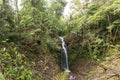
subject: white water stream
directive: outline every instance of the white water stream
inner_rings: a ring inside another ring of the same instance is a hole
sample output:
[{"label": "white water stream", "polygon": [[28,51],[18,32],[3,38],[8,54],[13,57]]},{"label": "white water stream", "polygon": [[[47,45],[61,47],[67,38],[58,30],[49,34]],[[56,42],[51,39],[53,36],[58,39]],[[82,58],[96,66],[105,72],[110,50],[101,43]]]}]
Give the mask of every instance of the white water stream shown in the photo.
[{"label": "white water stream", "polygon": [[66,72],[70,72],[68,65],[68,58],[66,46],[65,42],[63,37],[59,37],[61,41],[62,45],[61,44],[62,48],[62,54],[61,52],[62,61],[61,59],[62,64],[61,65],[64,71]]}]

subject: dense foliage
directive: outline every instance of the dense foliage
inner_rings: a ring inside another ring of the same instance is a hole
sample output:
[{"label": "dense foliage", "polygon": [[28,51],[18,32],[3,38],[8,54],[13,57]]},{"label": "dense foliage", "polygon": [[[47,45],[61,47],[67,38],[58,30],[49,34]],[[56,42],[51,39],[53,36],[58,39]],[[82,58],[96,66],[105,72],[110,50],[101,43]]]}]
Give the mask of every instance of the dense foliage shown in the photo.
[{"label": "dense foliage", "polygon": [[111,47],[112,49],[114,45],[119,44],[120,34],[120,30],[119,26],[120,22],[120,10],[119,5],[120,1],[118,0],[114,0],[112,1],[107,1],[101,4],[100,3],[94,4],[94,2],[86,5],[86,8],[84,13],[77,14],[71,19],[70,20],[67,25],[68,25],[68,29],[71,28],[71,34],[68,34],[67,41],[69,49],[70,59],[70,60],[74,60],[73,61],[80,57],[96,59],[99,60],[99,57],[109,55],[107,54],[106,54]]},{"label": "dense foliage", "polygon": [[[60,52],[61,50],[59,36],[64,36],[68,49],[69,64],[71,65],[75,61],[79,59],[80,58],[96,60],[98,61],[106,56],[110,55],[109,50],[115,46],[115,45],[120,43],[119,38],[120,40],[120,0],[94,0],[90,3],[89,0],[85,0],[85,2],[80,4],[80,0],[71,0],[72,4],[71,8],[72,10],[68,17],[63,17],[63,10],[67,3],[63,0],[22,0],[21,8],[19,8],[18,4],[18,0],[13,1],[14,5],[12,7],[10,3],[11,0],[0,0],[0,65],[0,79],[4,80],[34,80],[32,79],[38,80],[45,79],[40,75],[42,75],[42,71],[41,74],[37,73],[37,70],[34,69],[36,64],[32,60],[36,58],[36,57],[40,55],[51,54],[56,59],[56,63],[60,65]],[[66,78],[64,75],[61,77]],[[46,64],[44,67],[46,68]],[[58,74],[58,76],[56,78],[60,76]],[[58,80],[60,79],[55,79]]]}]

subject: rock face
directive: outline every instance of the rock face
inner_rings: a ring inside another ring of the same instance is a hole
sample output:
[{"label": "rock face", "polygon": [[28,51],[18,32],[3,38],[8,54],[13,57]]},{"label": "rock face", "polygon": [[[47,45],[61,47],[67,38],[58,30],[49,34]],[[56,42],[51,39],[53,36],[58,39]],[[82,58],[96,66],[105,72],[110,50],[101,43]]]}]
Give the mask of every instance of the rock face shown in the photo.
[{"label": "rock face", "polygon": [[81,59],[74,63],[70,68],[72,73],[70,75],[76,76],[74,77],[76,78],[71,80],[120,80],[120,51],[118,47],[118,50],[114,51],[114,53],[112,55],[108,57],[104,60],[97,64],[96,62],[89,60]]},{"label": "rock face", "polygon": [[[80,59],[75,62],[73,63],[75,64],[70,65],[70,68],[71,72],[69,73],[68,80],[120,80],[120,50],[119,50],[120,48],[118,48],[118,50],[116,51],[110,56],[103,61],[99,62],[101,63],[95,63],[97,62],[87,59],[89,60],[84,59]],[[55,58],[51,55],[41,55],[43,56],[39,56],[34,60],[36,63],[35,68],[37,72],[41,75],[42,75],[42,79],[45,80],[54,80],[54,78],[58,76],[58,79],[67,75],[61,74],[62,71],[61,70],[57,63],[56,65]],[[59,80],[63,80],[65,79],[61,79]],[[60,77],[59,75],[60,73]]]},{"label": "rock face", "polygon": [[112,60],[112,58],[109,60],[105,63],[106,62],[102,63],[105,65],[99,66],[97,67],[95,71],[95,75],[90,79],[88,80],[120,80],[120,58],[116,59],[118,58],[113,58]]}]

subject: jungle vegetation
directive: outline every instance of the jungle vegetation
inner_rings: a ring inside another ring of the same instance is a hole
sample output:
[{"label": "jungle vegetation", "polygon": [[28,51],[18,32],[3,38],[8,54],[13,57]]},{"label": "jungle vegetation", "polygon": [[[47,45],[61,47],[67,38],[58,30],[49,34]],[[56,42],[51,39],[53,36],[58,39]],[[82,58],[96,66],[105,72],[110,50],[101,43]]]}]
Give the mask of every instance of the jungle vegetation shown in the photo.
[{"label": "jungle vegetation", "polygon": [[[43,60],[41,59],[45,57],[39,57],[39,58],[36,62],[35,60],[38,56],[45,55],[52,55],[52,58],[56,59],[55,60],[55,64],[60,65],[60,59],[61,47],[60,43],[59,36],[64,36],[68,51],[69,65],[71,65],[80,58],[82,58],[85,60],[93,60],[97,62],[98,62],[102,59],[103,59],[107,56],[112,55],[112,53],[109,53],[111,49],[113,49],[115,46],[120,44],[120,0],[91,0],[91,2],[88,0],[83,0],[84,2],[82,3],[78,0],[71,0],[72,5],[70,6],[71,10],[71,12],[67,15],[69,16],[64,17],[63,12],[65,7],[67,3],[65,0],[22,0],[21,4],[21,8],[18,6],[19,0],[0,0],[0,80],[47,80],[43,74],[37,69],[45,69],[46,73],[50,73],[49,68],[46,64],[42,65],[43,68],[40,68],[40,66],[36,68],[36,65],[39,65],[43,63],[37,63],[37,61]],[[11,6],[11,2],[15,4],[12,4]]]}]

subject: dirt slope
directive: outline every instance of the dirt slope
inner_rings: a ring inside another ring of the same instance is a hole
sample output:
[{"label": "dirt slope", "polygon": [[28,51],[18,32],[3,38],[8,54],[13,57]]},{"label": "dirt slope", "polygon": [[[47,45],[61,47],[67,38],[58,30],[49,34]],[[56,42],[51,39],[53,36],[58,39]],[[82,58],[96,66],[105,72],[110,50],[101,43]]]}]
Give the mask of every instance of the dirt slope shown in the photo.
[{"label": "dirt slope", "polygon": [[[104,58],[106,59],[99,61],[101,62],[96,63],[96,61],[88,60],[84,59],[80,59],[75,62],[75,63],[70,66],[70,69],[71,71],[69,75],[69,80],[120,80],[120,46],[117,46],[116,48],[112,50],[112,54],[107,57]],[[40,74],[42,78],[42,80],[54,80],[56,76],[62,72],[59,65],[55,62],[55,58],[51,55],[41,55],[43,56],[39,56],[34,60],[36,65],[35,66],[36,73]],[[63,80],[61,79],[56,79],[59,80]]]},{"label": "dirt slope", "polygon": [[81,59],[72,65],[74,66],[71,67],[72,73],[69,75],[74,75],[75,78],[70,80],[120,80],[120,46],[117,45],[115,49],[114,48],[112,52],[114,52],[108,57],[107,57],[103,60],[98,63],[98,64],[92,61]]}]

